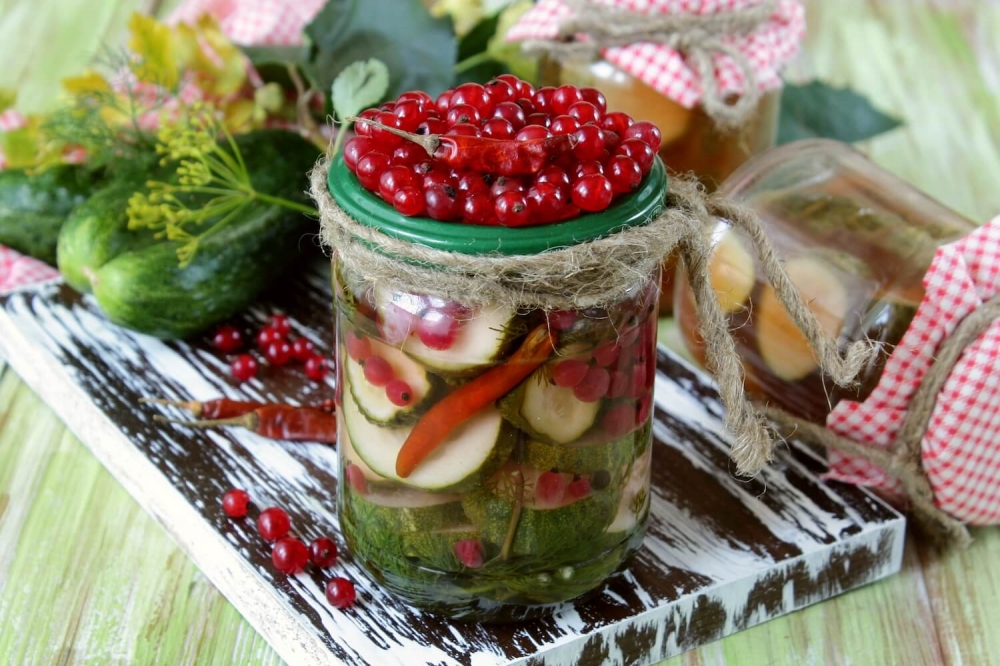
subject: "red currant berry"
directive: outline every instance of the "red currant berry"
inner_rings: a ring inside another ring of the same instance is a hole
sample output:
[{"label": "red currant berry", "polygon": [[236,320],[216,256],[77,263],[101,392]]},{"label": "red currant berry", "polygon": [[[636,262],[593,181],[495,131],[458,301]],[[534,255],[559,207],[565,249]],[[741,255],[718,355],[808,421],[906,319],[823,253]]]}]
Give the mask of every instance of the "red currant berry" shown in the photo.
[{"label": "red currant berry", "polygon": [[615,155],[606,163],[605,172],[615,194],[621,194],[635,191],[639,186],[642,180],[642,171],[638,164],[630,158],[623,155]]},{"label": "red currant berry", "polygon": [[567,202],[562,190],[557,185],[550,183],[540,183],[529,189],[526,198],[530,216],[535,223],[546,223],[556,219]]},{"label": "red currant berry", "polygon": [[378,107],[380,112],[392,112],[395,107],[395,101],[387,101]]},{"label": "red currant berry", "polygon": [[[376,125],[372,125],[371,136],[380,150],[384,150],[391,153],[392,149],[399,145],[403,142],[403,138],[384,129]],[[382,111],[376,116],[375,120],[382,125],[388,127],[403,130],[401,119],[390,111]]]},{"label": "red currant berry", "polygon": [[562,85],[553,92],[551,103],[551,110],[553,114],[560,115],[567,114],[570,107],[574,104],[583,100],[582,95],[577,87],[570,85]]},{"label": "red currant berry", "polygon": [[279,571],[288,575],[292,575],[301,572],[309,561],[309,550],[301,541],[295,538],[284,538],[277,541],[273,547],[271,557],[274,567]]},{"label": "red currant berry", "polygon": [[494,202],[488,190],[484,192],[474,192],[468,193],[462,197],[462,209],[461,214],[463,222],[479,225],[493,225],[495,222],[495,217]]},{"label": "red currant berry", "polygon": [[426,151],[414,143],[407,142],[395,148],[389,162],[393,165],[400,165],[410,167],[426,159],[427,155]]},{"label": "red currant berry", "polygon": [[489,194],[489,186],[485,178],[485,174],[471,171],[465,171],[463,172],[456,172],[455,176],[456,188],[459,192],[468,193],[480,193]]},{"label": "red currant berry", "polygon": [[254,357],[246,354],[235,357],[231,364],[231,373],[236,380],[242,382],[248,381],[256,376],[258,368],[258,364]]},{"label": "red currant berry", "polygon": [[652,123],[647,121],[639,121],[630,126],[623,135],[623,139],[637,139],[648,145],[654,152],[658,152],[661,146],[662,140],[662,135],[658,127]]},{"label": "red currant berry", "polygon": [[429,310],[417,321],[417,336],[424,345],[434,350],[445,350],[451,348],[457,337],[459,325],[456,319],[446,313],[439,310]]},{"label": "red currant berry", "polygon": [[571,180],[569,176],[563,168],[557,165],[548,165],[539,172],[535,179],[535,185],[546,182],[555,184],[567,194],[571,184]]},{"label": "red currant berry", "polygon": [[523,86],[526,85],[531,86],[513,74],[502,74],[495,77],[495,80],[503,81],[509,84],[514,89],[517,96],[521,97],[525,96],[523,93]]},{"label": "red currant berry", "polygon": [[434,101],[426,92],[415,90],[405,92],[399,95],[397,99],[397,103],[401,103],[410,100],[416,101],[423,110],[428,111],[434,108]]},{"label": "red currant berry", "polygon": [[573,204],[583,210],[589,212],[598,212],[607,208],[610,204],[613,197],[613,191],[609,180],[602,174],[591,174],[582,177],[574,183],[571,192]]},{"label": "red currant berry", "polygon": [[433,219],[441,221],[451,221],[459,218],[459,208],[457,200],[457,193],[455,189],[449,186],[434,186],[425,190],[424,197],[425,208],[427,215]]},{"label": "red currant berry", "polygon": [[551,106],[553,96],[557,88],[546,86],[538,88],[532,98],[532,100],[537,112],[543,114],[548,114],[552,111]]},{"label": "red currant berry", "polygon": [[583,100],[595,106],[603,116],[607,109],[607,101],[603,93],[598,89],[591,87],[582,87],[580,90],[580,94]]},{"label": "red currant berry", "polygon": [[435,109],[440,116],[446,115],[450,107],[450,102],[452,94],[452,91],[448,90],[440,94],[435,101]]},{"label": "red currant berry", "polygon": [[615,111],[606,114],[601,122],[601,128],[606,131],[613,132],[623,137],[627,130],[633,123],[632,118],[626,113]]},{"label": "red currant berry", "polygon": [[288,515],[283,509],[276,507],[271,507],[262,511],[259,516],[257,522],[258,532],[265,541],[273,542],[281,539],[287,535],[290,529],[290,520]]},{"label": "red currant berry", "polygon": [[581,382],[573,388],[575,397],[581,401],[590,403],[595,402],[603,398],[606,394],[610,385],[610,374],[605,368],[598,366],[591,366]]},{"label": "red currant berry", "polygon": [[374,355],[370,355],[364,362],[364,374],[367,381],[372,385],[378,387],[384,387],[395,378],[395,372],[391,365],[381,357]]},{"label": "red currant berry", "polygon": [[529,97],[522,97],[514,101],[522,108],[522,109],[527,117],[537,114],[537,111],[534,104]]},{"label": "red currant berry", "polygon": [[353,330],[349,330],[345,336],[345,345],[348,356],[352,359],[358,362],[364,361],[371,353],[372,349],[370,341],[367,337]]},{"label": "red currant berry", "polygon": [[540,506],[554,506],[562,502],[565,496],[567,485],[568,485],[565,476],[557,472],[547,471],[539,475],[535,485],[535,494],[537,502]]},{"label": "red currant berry", "polygon": [[551,123],[550,129],[554,135],[574,134],[580,126],[580,124],[576,118],[568,115],[561,115],[554,118]]},{"label": "red currant berry", "polygon": [[492,108],[492,103],[489,95],[484,86],[477,83],[466,83],[456,87],[452,93],[449,105],[449,109],[459,105],[468,105],[476,109],[481,117],[488,117]]},{"label": "red currant berry", "polygon": [[510,122],[502,118],[493,117],[483,123],[481,130],[482,136],[499,140],[508,140],[513,139],[516,134],[514,127]]},{"label": "red currant berry", "polygon": [[469,123],[460,123],[451,127],[445,134],[451,136],[471,136],[473,137],[480,136],[480,131],[477,125]]},{"label": "red currant berry", "polygon": [[632,159],[637,163],[644,174],[649,171],[653,163],[655,157],[655,153],[649,145],[637,139],[626,139],[615,150],[615,155],[623,155]]},{"label": "red currant berry", "polygon": [[276,330],[282,338],[286,338],[291,333],[291,323],[289,318],[284,314],[278,313],[272,315],[266,320],[265,325],[267,327]]},{"label": "red currant berry", "polygon": [[394,379],[387,384],[385,388],[386,396],[391,403],[399,407],[405,407],[411,404],[413,400],[413,394],[410,385],[403,381],[398,379]]},{"label": "red currant berry", "polygon": [[370,124],[363,121],[365,120],[375,120],[379,112],[377,109],[368,109],[359,114],[359,119],[354,126],[354,131],[358,136],[365,137],[370,137],[373,126]]},{"label": "red currant berry", "polygon": [[379,188],[379,179],[381,175],[389,166],[389,159],[387,155],[381,152],[373,151],[360,158],[357,164],[356,176],[363,186],[370,191],[377,192]]},{"label": "red currant berry", "polygon": [[222,500],[222,507],[225,514],[231,518],[244,518],[247,514],[247,507],[250,501],[250,497],[246,491],[239,489],[231,489],[224,494]]},{"label": "red currant berry", "polygon": [[288,363],[292,357],[292,347],[284,339],[275,341],[268,345],[265,351],[265,357],[270,365],[277,366],[282,366]]},{"label": "red currant berry", "polygon": [[395,302],[390,302],[381,310],[378,325],[379,331],[387,344],[394,345],[402,344],[414,329],[416,324],[416,316]]},{"label": "red currant berry", "polygon": [[319,382],[325,379],[329,370],[329,363],[327,359],[320,355],[313,355],[306,360],[304,364],[305,372],[307,376],[310,380]]},{"label": "red currant berry", "polygon": [[338,549],[336,543],[327,537],[319,537],[311,542],[308,547],[309,553],[309,559],[314,566],[322,568],[326,568],[335,564],[338,556]]},{"label": "red currant berry", "polygon": [[213,336],[212,341],[213,346],[219,351],[223,353],[230,353],[236,351],[243,346],[242,335],[239,330],[232,326],[227,325],[217,329]]},{"label": "red currant berry", "polygon": [[585,176],[593,174],[604,174],[604,166],[597,160],[586,160],[577,163],[574,168],[573,173],[573,179],[577,180]]},{"label": "red currant berry", "polygon": [[408,186],[397,189],[393,195],[391,201],[396,211],[405,216],[411,217],[420,215],[424,211],[425,201],[424,195],[418,187],[412,187]]},{"label": "red currant berry", "polygon": [[479,112],[476,108],[468,104],[459,104],[454,106],[449,110],[445,120],[449,126],[466,123],[477,125],[480,123],[481,119]]},{"label": "red currant berry", "polygon": [[593,353],[593,357],[596,363],[603,367],[607,367],[613,364],[618,359],[620,352],[620,348],[617,343],[607,342],[596,347]]},{"label": "red currant berry", "polygon": [[551,118],[547,115],[535,112],[527,115],[526,118],[526,125],[533,125],[546,128],[549,128],[551,124]]},{"label": "red currant berry", "polygon": [[435,186],[455,188],[457,185],[450,171],[445,171],[432,165],[431,169],[424,174],[422,186],[425,191]]},{"label": "red currant berry", "polygon": [[628,392],[630,380],[630,376],[623,372],[615,370],[610,372],[610,382],[608,392],[606,396],[609,399],[616,399],[622,397]]},{"label": "red currant berry", "polygon": [[491,80],[484,85],[484,87],[491,102],[495,105],[505,102],[511,102],[518,96],[515,87],[508,82],[498,78]]},{"label": "red currant berry", "polygon": [[514,192],[521,193],[526,191],[525,184],[516,177],[510,176],[499,176],[490,187],[490,191],[493,197],[498,197],[507,192]]},{"label": "red currant berry", "polygon": [[527,125],[518,132],[514,138],[518,141],[527,141],[531,140],[544,139],[552,136],[550,130],[539,125]]},{"label": "red currant berry", "polygon": [[362,494],[367,493],[367,481],[362,470],[359,466],[352,464],[348,464],[345,469],[345,475],[349,486],[355,491]]},{"label": "red currant berry", "polygon": [[269,326],[265,326],[259,330],[256,340],[259,349],[263,351],[272,343],[281,340],[285,337],[279,330]]},{"label": "red currant berry", "polygon": [[300,337],[291,342],[292,352],[292,356],[295,360],[303,363],[315,353],[315,346],[312,342],[305,338]]},{"label": "red currant berry", "polygon": [[589,370],[590,366],[585,362],[579,359],[567,359],[555,363],[552,367],[551,372],[552,379],[556,386],[567,388],[572,388],[578,385],[583,381]]},{"label": "red currant berry", "polygon": [[652,409],[652,394],[648,392],[639,399],[639,405],[636,412],[635,423],[640,424],[644,423],[649,419]]},{"label": "red currant berry", "polygon": [[393,111],[394,114],[399,120],[400,129],[409,132],[415,131],[419,124],[425,120],[427,115],[418,102],[414,100],[404,100],[397,103]]},{"label": "red currant berry", "polygon": [[602,427],[607,436],[614,438],[618,438],[630,431],[635,426],[636,406],[630,401],[616,403],[607,410],[602,418]]},{"label": "red currant berry", "polygon": [[589,479],[581,477],[571,481],[567,488],[566,495],[573,499],[581,499],[589,495],[591,491]]},{"label": "red currant berry", "polygon": [[[424,135],[441,135],[448,131],[449,127],[445,121],[438,118],[426,120],[419,125],[416,131],[417,134]],[[426,151],[422,151],[426,156]]]},{"label": "red currant berry", "polygon": [[495,212],[499,222],[502,226],[513,227],[519,227],[527,225],[530,220],[530,213],[524,195],[519,192],[508,191],[503,193],[496,197],[495,204]]},{"label": "red currant berry", "polygon": [[526,125],[526,116],[522,108],[517,104],[511,101],[506,101],[497,104],[493,111],[493,117],[506,119],[517,131]]},{"label": "red currant berry", "polygon": [[485,549],[482,543],[479,539],[466,539],[455,542],[453,549],[455,555],[459,562],[468,568],[473,569],[477,569],[483,566],[485,559]]},{"label": "red currant berry", "polygon": [[574,132],[576,143],[573,149],[573,156],[580,160],[591,160],[600,158],[604,150],[604,139],[602,131],[594,125],[583,125]]},{"label": "red currant berry", "polygon": [[364,136],[356,136],[348,141],[345,145],[344,150],[344,160],[349,169],[354,173],[357,168],[357,164],[361,157],[375,149],[375,143],[370,137]]},{"label": "red currant berry", "polygon": [[585,101],[575,103],[568,108],[567,115],[575,119],[580,125],[591,124],[598,124],[601,119],[601,112],[595,105]]},{"label": "red currant berry", "polygon": [[340,577],[335,577],[328,581],[325,587],[325,595],[329,603],[337,609],[345,609],[353,605],[356,600],[356,593],[354,585],[347,579]]},{"label": "red currant berry", "polygon": [[576,311],[572,310],[555,310],[547,313],[547,318],[550,328],[556,331],[563,332],[572,328],[576,321],[577,317]]}]

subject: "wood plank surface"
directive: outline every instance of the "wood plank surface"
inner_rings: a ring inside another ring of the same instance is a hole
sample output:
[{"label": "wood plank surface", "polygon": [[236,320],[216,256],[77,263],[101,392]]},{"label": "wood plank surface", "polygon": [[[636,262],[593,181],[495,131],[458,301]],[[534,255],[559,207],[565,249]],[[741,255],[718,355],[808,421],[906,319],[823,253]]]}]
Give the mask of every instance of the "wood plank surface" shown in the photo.
[{"label": "wood plank surface", "polygon": [[[42,657],[56,645],[67,663],[146,663],[271,664],[281,661],[167,537],[10,370],[0,376],[0,663],[49,663]],[[1000,115],[1000,3],[980,0],[808,0],[810,32],[804,57],[791,73],[798,78],[816,74],[837,84],[850,84],[907,121],[906,126],[866,147],[878,162],[979,221],[999,213]],[[736,635],[671,660],[667,664],[994,664],[1000,651],[1000,604],[1000,529],[976,530],[976,542],[967,553],[939,553],[926,545],[908,544],[903,572],[896,577]],[[58,7],[69,24],[92,6],[91,0],[0,0],[0,24],[14,5]],[[39,36],[13,33],[16,39],[0,41],[0,53],[22,53]],[[102,0],[101,5],[132,5],[126,0]]]}]

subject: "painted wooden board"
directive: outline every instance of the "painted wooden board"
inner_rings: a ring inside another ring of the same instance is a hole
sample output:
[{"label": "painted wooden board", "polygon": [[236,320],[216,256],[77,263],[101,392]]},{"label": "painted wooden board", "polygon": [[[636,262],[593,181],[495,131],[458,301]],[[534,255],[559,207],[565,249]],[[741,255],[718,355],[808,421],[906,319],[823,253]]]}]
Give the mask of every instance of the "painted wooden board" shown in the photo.
[{"label": "painted wooden board", "polygon": [[[227,396],[307,402],[322,400],[332,387],[316,387],[292,369],[261,373],[258,379],[237,388],[227,378],[227,363],[203,341],[165,343],[108,325],[92,301],[55,282],[0,299],[0,346],[12,366],[49,404],[145,509],[159,520],[212,581],[289,663],[372,664],[556,664],[651,663],[896,572],[902,561],[904,519],[866,491],[820,481],[821,459],[794,443],[773,468],[751,483],[731,477],[716,393],[701,375],[661,350],[657,386],[652,513],[649,533],[641,553],[591,601],[566,605],[551,618],[514,625],[452,624],[404,605],[384,593],[346,558],[336,571],[357,581],[361,603],[345,613],[329,608],[322,596],[323,574],[308,572],[289,579],[272,571],[268,551],[249,521],[234,522],[223,517],[218,499],[229,486],[247,487],[259,506],[277,504],[289,509],[296,533],[307,539],[326,533],[338,539],[335,509],[336,451],[318,444],[283,445],[246,433],[165,428],[151,421],[154,410],[137,406],[138,397],[155,395],[178,399]],[[274,302],[253,309],[238,324],[248,331],[277,307],[290,314],[319,347],[329,349],[330,295],[322,270],[275,295]]]}]

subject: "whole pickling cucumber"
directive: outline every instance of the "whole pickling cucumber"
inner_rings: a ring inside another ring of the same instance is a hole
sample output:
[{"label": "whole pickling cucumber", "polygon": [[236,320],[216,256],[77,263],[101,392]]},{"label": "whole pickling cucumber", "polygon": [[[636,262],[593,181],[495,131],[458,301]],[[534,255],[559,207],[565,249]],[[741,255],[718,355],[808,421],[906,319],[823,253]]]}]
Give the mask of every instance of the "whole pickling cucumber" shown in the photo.
[{"label": "whole pickling cucumber", "polygon": [[0,171],[0,244],[8,246],[22,253],[55,266],[57,240],[63,224],[74,208],[80,205],[90,194],[97,181],[96,177],[83,167],[67,165],[53,167],[33,175],[17,169]]},{"label": "whole pickling cucumber", "polygon": [[[169,339],[191,336],[249,306],[263,289],[273,283],[289,266],[302,261],[311,244],[299,242],[304,234],[315,228],[315,222],[300,213],[254,200],[245,207],[241,216],[202,241],[191,263],[181,269],[176,252],[180,243],[173,241],[148,242],[149,231],[128,231],[123,212],[107,224],[110,232],[95,224],[95,239],[104,249],[122,245],[122,239],[134,235],[135,248],[125,247],[115,256],[101,256],[87,265],[84,274],[100,306],[111,322],[157,337]],[[255,190],[303,203],[307,202],[307,174],[318,156],[317,148],[294,133],[276,130],[259,130],[237,138]]]}]

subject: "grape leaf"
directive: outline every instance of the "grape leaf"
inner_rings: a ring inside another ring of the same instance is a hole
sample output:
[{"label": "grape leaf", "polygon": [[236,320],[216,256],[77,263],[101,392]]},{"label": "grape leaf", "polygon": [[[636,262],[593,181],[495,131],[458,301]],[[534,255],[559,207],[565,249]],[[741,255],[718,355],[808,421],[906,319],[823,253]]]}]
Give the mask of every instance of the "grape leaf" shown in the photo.
[{"label": "grape leaf", "polygon": [[321,91],[329,89],[336,74],[355,61],[376,58],[386,64],[390,75],[388,97],[395,97],[404,91],[416,89],[423,90],[434,96],[452,85],[457,47],[451,22],[448,18],[437,19],[431,16],[420,0],[330,0],[304,30],[311,45],[306,69]]},{"label": "grape leaf", "polygon": [[892,130],[900,126],[901,121],[878,110],[865,98],[848,88],[836,88],[819,81],[812,81],[801,85],[787,84],[782,95],[778,139],[779,144],[810,138],[826,138],[851,143],[861,141]]},{"label": "grape leaf", "polygon": [[333,107],[338,119],[342,121],[349,116],[356,116],[367,108],[375,106],[383,99],[389,84],[389,71],[385,64],[373,58],[366,61],[360,61],[353,63],[340,72],[333,83],[331,96]]}]

